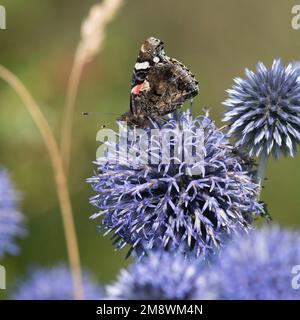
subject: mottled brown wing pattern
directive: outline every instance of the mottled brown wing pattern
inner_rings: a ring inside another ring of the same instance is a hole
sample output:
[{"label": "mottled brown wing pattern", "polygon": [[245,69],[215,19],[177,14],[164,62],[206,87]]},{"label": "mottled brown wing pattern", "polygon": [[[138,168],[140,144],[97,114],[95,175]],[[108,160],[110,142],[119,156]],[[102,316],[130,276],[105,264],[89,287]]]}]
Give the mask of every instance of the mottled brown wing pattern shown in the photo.
[{"label": "mottled brown wing pattern", "polygon": [[149,118],[154,119],[173,112],[182,106],[185,101],[192,98],[198,94],[198,83],[192,73],[181,63],[175,59],[166,56],[163,47],[163,42],[154,38],[148,38],[142,46],[134,69],[130,99],[130,111],[124,114],[120,120],[127,121],[129,125],[133,125],[141,127],[145,126],[149,120]]}]

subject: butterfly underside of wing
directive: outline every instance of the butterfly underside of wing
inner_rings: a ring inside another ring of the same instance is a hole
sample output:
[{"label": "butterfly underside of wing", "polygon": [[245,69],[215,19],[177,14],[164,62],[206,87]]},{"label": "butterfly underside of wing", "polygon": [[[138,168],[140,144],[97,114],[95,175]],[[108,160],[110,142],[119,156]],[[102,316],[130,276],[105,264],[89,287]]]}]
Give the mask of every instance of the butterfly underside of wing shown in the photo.
[{"label": "butterfly underside of wing", "polygon": [[125,121],[132,126],[143,127],[147,125],[150,119],[156,119],[173,112],[180,108],[186,100],[191,99],[198,94],[199,90],[197,81],[192,73],[181,63],[175,59],[168,57],[164,51],[163,42],[158,39],[151,37],[144,42],[140,50],[137,61],[134,68],[133,76],[131,85],[130,104],[130,111],[123,114],[120,120]]}]

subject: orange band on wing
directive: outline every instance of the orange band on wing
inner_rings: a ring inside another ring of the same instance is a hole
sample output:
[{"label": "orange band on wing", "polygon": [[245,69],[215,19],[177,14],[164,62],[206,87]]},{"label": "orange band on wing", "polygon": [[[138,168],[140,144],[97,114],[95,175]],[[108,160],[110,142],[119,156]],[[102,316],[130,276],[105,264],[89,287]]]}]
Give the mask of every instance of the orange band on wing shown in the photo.
[{"label": "orange band on wing", "polygon": [[142,86],[142,84],[139,84],[135,86],[133,92],[134,90],[134,94],[137,95],[138,95],[140,90]]}]

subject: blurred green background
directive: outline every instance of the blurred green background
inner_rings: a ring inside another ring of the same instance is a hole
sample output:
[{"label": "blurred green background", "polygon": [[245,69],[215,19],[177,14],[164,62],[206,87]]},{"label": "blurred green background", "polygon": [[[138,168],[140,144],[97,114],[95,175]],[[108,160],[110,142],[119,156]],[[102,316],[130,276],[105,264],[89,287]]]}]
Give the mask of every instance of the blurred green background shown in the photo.
[{"label": "blurred green background", "polygon": [[[270,65],[275,57],[281,57],[285,63],[300,59],[300,32],[291,28],[291,8],[298,2],[285,0],[189,0],[185,1],[163,0],[142,1],[127,0],[115,20],[110,23],[107,30],[104,50],[87,67],[84,72],[76,105],[70,178],[70,187],[83,266],[95,273],[100,282],[107,283],[113,279],[120,268],[125,266],[131,261],[125,260],[126,250],[114,252],[108,237],[103,239],[95,230],[97,223],[88,219],[95,209],[89,205],[88,200],[93,193],[85,179],[93,174],[93,166],[97,145],[95,138],[97,130],[104,124],[111,126],[116,116],[110,113],[121,114],[129,109],[128,101],[132,71],[139,48],[144,39],[150,36],[158,37],[165,42],[167,54],[180,60],[191,69],[200,83],[200,93],[194,103],[195,114],[201,113],[203,108],[210,108],[212,117],[220,124],[224,108],[220,103],[226,99],[225,89],[231,86],[233,77],[242,76],[244,67],[254,68],[258,59]],[[66,86],[79,36],[81,21],[87,16],[90,6],[98,1],[86,0],[27,0],[1,0],[7,11],[7,30],[0,32],[0,62],[18,75],[31,91],[40,104],[57,137],[59,137]],[[0,80],[0,165],[8,168],[17,187],[22,193],[22,210],[26,216],[29,235],[20,242],[21,256],[7,258],[0,262],[7,268],[7,284],[8,290],[16,279],[23,276],[30,265],[52,265],[59,261],[66,261],[66,247],[50,161],[38,131],[18,97],[4,82]],[[283,225],[300,226],[299,206],[300,156],[292,159],[271,160],[268,165],[266,187],[262,195],[275,221]],[[90,117],[83,117],[82,112],[94,112]],[[0,297],[5,297],[5,292],[1,290]]]}]

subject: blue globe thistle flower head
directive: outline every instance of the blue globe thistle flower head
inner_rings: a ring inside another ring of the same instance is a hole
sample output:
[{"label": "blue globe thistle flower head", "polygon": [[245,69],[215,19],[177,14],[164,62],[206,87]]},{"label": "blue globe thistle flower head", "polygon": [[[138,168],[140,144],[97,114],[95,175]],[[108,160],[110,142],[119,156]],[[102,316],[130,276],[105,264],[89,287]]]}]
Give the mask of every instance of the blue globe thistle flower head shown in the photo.
[{"label": "blue globe thistle flower head", "polygon": [[[202,160],[192,163],[189,159],[173,155],[167,164],[160,158],[155,164],[145,161],[145,157],[154,151],[146,144],[146,150],[133,157],[128,161],[115,161],[115,155],[109,152],[97,159],[98,171],[93,178],[88,179],[97,195],[91,198],[90,202],[100,210],[91,217],[95,219],[102,215],[102,221],[98,229],[106,234],[113,232],[114,243],[118,249],[128,244],[137,256],[141,256],[153,249],[175,252],[179,251],[186,256],[206,258],[220,246],[228,235],[235,234],[238,230],[250,228],[253,216],[263,214],[263,207],[256,199],[257,186],[246,171],[240,156],[234,152],[225,135],[217,128],[212,120],[207,116],[192,119],[189,112],[178,114],[177,119],[168,117],[158,121],[153,121],[151,125],[143,130],[140,141],[144,142],[150,140],[150,145],[156,145],[158,135],[152,135],[152,129],[166,132],[174,138],[169,139],[163,135],[160,136],[161,142],[158,146],[169,146],[171,150],[181,150],[183,155],[188,150],[195,149],[193,156],[204,151]],[[189,137],[182,142],[182,133],[197,131],[198,128],[202,135],[202,142]],[[120,151],[120,141],[107,143],[113,145]],[[135,129],[128,128],[128,132],[133,134]],[[120,157],[124,156],[119,151],[115,153]],[[205,149],[199,151],[199,146]]]},{"label": "blue globe thistle flower head", "polygon": [[273,154],[277,159],[282,154],[294,156],[296,152],[296,145],[300,139],[300,81],[297,70],[290,64],[286,67],[282,64],[280,59],[276,59],[273,63],[271,68],[267,68],[263,63],[258,62],[256,73],[247,69],[245,71],[247,79],[236,78],[234,86],[228,91],[228,98],[223,104],[229,107],[223,120],[229,122],[229,134],[236,138],[236,146],[246,148],[249,152],[250,156],[254,155],[259,156],[262,154],[268,155]]},{"label": "blue globe thistle flower head", "polygon": [[19,253],[19,249],[16,243],[15,244],[15,239],[18,237],[24,236],[25,232],[25,229],[23,225],[23,215],[19,212],[18,208],[18,204],[19,196],[14,187],[12,183],[6,170],[0,169],[0,258],[4,256],[5,253],[15,255]]},{"label": "blue globe thistle flower head", "polygon": [[[50,268],[32,268],[27,279],[23,281],[18,281],[15,285],[15,292],[12,293],[12,299],[17,300],[73,300],[74,296],[72,278],[70,271],[65,265],[61,264]],[[103,290],[94,280],[89,273],[85,272],[83,274],[83,282],[84,298],[87,300],[100,300],[103,296]]]},{"label": "blue globe thistle flower head", "polygon": [[294,68],[296,72],[298,72],[299,75],[300,73],[300,61],[298,60],[291,62],[292,67]]},{"label": "blue globe thistle flower head", "polygon": [[[297,282],[296,274],[293,269],[299,266],[298,273],[300,268],[300,233],[298,232],[280,229],[278,226],[267,227],[251,232],[248,236],[242,235],[238,236],[227,244],[222,251],[212,269],[206,272],[203,276],[206,280],[202,289],[209,288],[213,297],[218,299],[277,300],[300,300],[300,288],[293,288],[293,279]],[[300,279],[298,275],[298,287]]]},{"label": "blue globe thistle flower head", "polygon": [[167,252],[152,252],[149,256],[145,257],[129,266],[128,270],[122,269],[117,277],[117,281],[107,286],[106,290],[108,299],[141,300],[156,300],[181,299],[188,300],[204,298],[209,298],[209,291],[203,293],[198,289],[201,287],[202,279],[201,275],[202,271],[202,267],[198,260],[187,260],[181,255],[173,255]]}]

